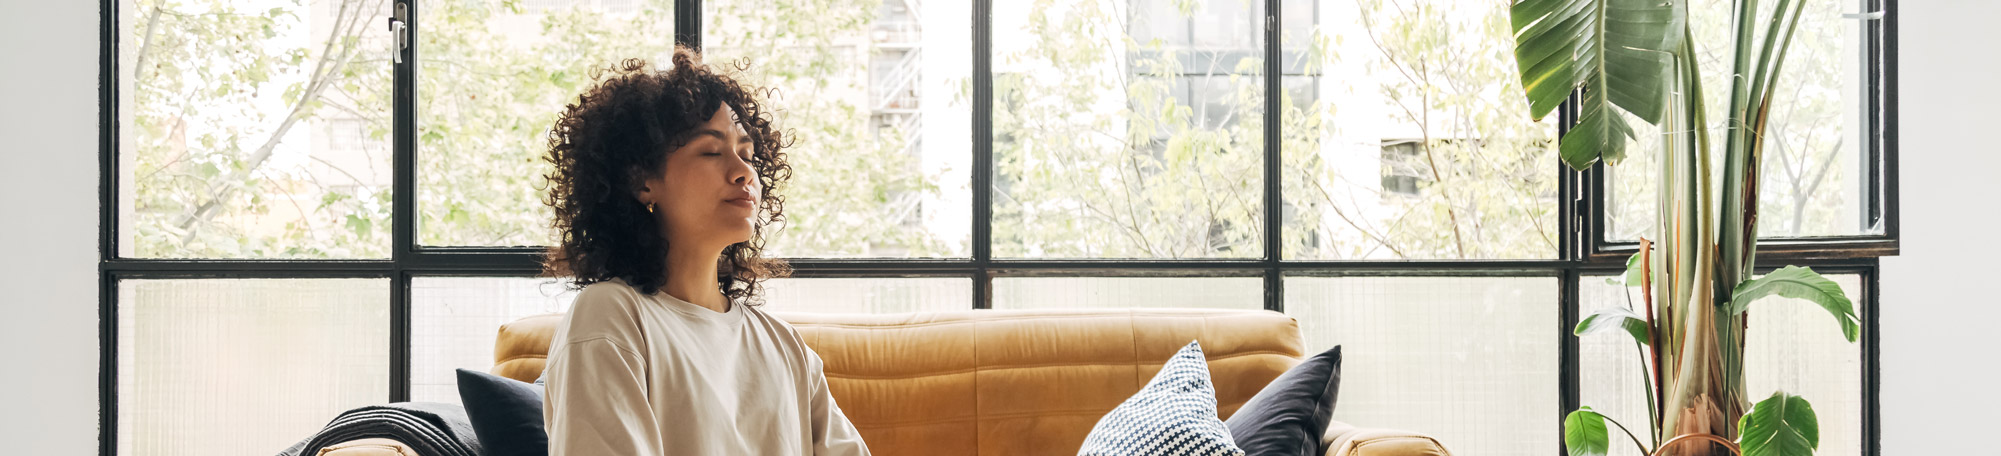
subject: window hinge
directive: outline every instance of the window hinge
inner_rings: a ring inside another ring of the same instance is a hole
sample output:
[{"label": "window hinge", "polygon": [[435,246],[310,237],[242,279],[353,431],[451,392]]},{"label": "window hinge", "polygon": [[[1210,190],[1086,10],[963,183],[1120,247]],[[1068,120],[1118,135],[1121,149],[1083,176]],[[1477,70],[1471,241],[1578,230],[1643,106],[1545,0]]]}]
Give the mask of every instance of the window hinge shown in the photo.
[{"label": "window hinge", "polygon": [[388,28],[393,37],[394,45],[392,52],[392,62],[401,64],[404,52],[408,49],[409,41],[407,29],[408,12],[407,3],[397,2],[394,7],[394,13],[388,20]]}]

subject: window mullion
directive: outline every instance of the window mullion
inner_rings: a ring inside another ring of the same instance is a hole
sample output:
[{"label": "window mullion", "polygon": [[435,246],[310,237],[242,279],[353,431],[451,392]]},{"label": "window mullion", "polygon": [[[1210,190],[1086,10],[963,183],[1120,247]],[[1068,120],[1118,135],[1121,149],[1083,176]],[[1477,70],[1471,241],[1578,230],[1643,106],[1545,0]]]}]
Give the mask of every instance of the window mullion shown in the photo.
[{"label": "window mullion", "polygon": [[993,117],[992,24],[993,0],[974,0],[972,10],[972,54],[973,60],[972,135],[973,170],[971,179],[973,201],[972,254],[974,268],[973,283],[973,305],[975,309],[992,308],[990,285],[991,233],[993,207],[992,196],[992,177],[994,170],[992,121]]},{"label": "window mullion", "polygon": [[1263,34],[1264,40],[1264,120],[1263,124],[1264,166],[1264,214],[1265,309],[1284,312],[1283,280],[1280,265],[1283,255],[1283,193],[1281,125],[1282,109],[1282,53],[1281,20],[1282,9],[1280,0],[1264,0]]},{"label": "window mullion", "polygon": [[702,0],[675,0],[674,19],[675,17],[674,30],[676,43],[682,45],[699,50],[702,44],[702,12],[703,4]]}]

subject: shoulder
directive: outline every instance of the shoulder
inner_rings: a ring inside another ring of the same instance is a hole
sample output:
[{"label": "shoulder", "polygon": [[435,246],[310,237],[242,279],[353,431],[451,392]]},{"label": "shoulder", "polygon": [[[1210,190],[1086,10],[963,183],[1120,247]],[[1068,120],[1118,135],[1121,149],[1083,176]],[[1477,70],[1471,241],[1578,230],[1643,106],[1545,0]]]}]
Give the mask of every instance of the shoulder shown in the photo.
[{"label": "shoulder", "polygon": [[603,302],[630,303],[642,296],[639,291],[620,279],[613,279],[605,281],[596,282],[585,286],[579,292],[576,299],[576,303],[598,303]]},{"label": "shoulder", "polygon": [[810,355],[811,349],[800,332],[791,324],[780,317],[770,314],[761,306],[747,306],[745,308],[748,317],[772,336],[776,340],[798,351],[802,351]]},{"label": "shoulder", "polygon": [[794,342],[801,342],[801,337],[798,331],[788,322],[767,312],[762,306],[743,305],[746,317],[769,329],[772,333],[780,335]]},{"label": "shoulder", "polygon": [[619,279],[589,284],[578,293],[567,316],[565,325],[568,330],[566,339],[575,340],[604,337],[620,342],[628,342],[636,339],[640,335],[638,306],[647,298]]}]

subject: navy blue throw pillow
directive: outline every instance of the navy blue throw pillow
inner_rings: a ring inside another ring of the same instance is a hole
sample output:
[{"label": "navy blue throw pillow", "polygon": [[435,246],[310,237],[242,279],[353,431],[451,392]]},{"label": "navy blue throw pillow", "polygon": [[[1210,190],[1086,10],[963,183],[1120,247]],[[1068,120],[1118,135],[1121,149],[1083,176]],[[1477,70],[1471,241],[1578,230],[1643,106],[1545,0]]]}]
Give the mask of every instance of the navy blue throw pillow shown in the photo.
[{"label": "navy blue throw pillow", "polygon": [[1341,347],[1337,346],[1310,358],[1276,378],[1240,408],[1225,423],[1238,446],[1249,455],[1315,456],[1324,454],[1326,449],[1320,448],[1320,439],[1330,424],[1340,381]]},{"label": "navy blue throw pillow", "polygon": [[467,414],[482,448],[482,456],[546,456],[548,452],[548,440],[543,421],[544,385],[531,384],[472,370],[457,369],[459,392]]}]

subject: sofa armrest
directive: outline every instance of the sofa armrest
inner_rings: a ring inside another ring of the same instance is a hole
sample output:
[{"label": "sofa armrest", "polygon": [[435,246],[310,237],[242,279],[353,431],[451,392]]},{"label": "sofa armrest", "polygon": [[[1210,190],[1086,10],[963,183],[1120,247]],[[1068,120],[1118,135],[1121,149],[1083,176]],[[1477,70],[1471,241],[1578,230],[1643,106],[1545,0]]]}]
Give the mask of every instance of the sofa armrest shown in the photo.
[{"label": "sofa armrest", "polygon": [[1336,421],[1332,422],[1322,438],[1322,442],[1328,450],[1325,456],[1452,456],[1445,446],[1435,438],[1417,432],[1375,428],[1359,428],[1352,425]]},{"label": "sofa armrest", "polygon": [[380,438],[367,438],[338,443],[317,450],[312,456],[421,456],[407,445],[394,439]]}]

